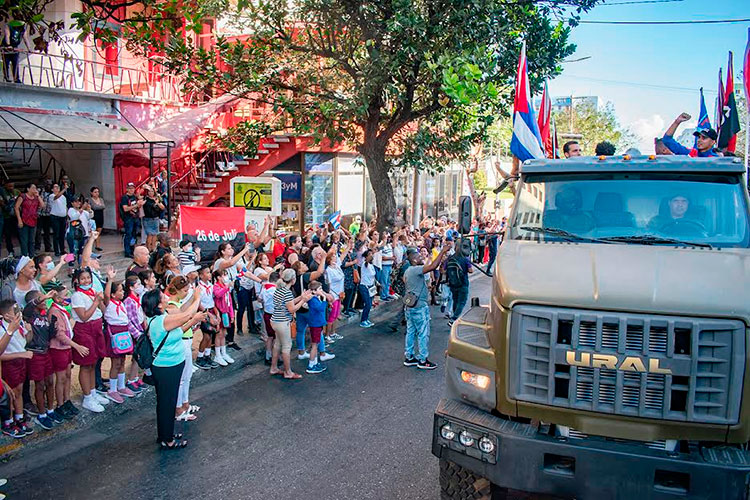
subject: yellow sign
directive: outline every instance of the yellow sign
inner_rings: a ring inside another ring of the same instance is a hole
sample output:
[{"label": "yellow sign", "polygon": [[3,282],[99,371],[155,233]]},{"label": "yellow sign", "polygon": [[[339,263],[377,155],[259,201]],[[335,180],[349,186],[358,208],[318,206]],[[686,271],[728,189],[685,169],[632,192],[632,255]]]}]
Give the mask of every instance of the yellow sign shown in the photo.
[{"label": "yellow sign", "polygon": [[233,207],[243,207],[249,210],[268,212],[272,212],[273,208],[272,183],[259,182],[235,182],[233,185]]}]

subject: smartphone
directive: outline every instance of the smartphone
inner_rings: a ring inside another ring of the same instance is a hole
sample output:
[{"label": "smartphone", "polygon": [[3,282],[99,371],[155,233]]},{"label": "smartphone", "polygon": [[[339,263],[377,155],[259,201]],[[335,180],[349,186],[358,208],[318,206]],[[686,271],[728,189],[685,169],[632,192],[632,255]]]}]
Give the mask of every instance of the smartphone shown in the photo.
[{"label": "smartphone", "polygon": [[75,259],[75,255],[71,253],[64,255],[64,261],[67,263],[73,262]]}]

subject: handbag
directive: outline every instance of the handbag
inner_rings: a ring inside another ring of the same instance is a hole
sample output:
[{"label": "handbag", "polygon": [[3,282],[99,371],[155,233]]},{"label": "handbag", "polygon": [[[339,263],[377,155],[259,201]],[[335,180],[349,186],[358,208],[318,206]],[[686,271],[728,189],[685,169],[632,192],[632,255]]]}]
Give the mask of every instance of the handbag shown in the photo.
[{"label": "handbag", "polygon": [[128,330],[116,333],[112,333],[110,328],[111,347],[114,354],[120,355],[129,354],[133,352],[133,343],[132,338]]},{"label": "handbag", "polygon": [[133,352],[133,358],[141,369],[148,370],[153,366],[153,363],[164,345],[168,336],[168,332],[166,332],[164,337],[155,350],[148,334],[153,317],[148,323],[145,333],[140,335],[136,341]]},{"label": "handbag", "polygon": [[[298,310],[298,313],[304,314],[309,312],[309,307],[307,303],[303,303]],[[301,275],[300,278],[300,294],[301,294],[305,291],[305,287],[303,275]]]},{"label": "handbag", "polygon": [[[403,302],[406,308],[412,308],[416,306],[419,298],[418,295],[410,291],[405,293],[403,297]],[[426,290],[426,285],[423,278],[423,286]]]},{"label": "handbag", "polygon": [[296,321],[292,321],[291,323],[290,321],[290,335],[291,339],[296,339],[297,332],[297,328]]},{"label": "handbag", "polygon": [[361,283],[360,282],[360,276],[359,272],[356,268],[356,265],[353,270],[353,280],[355,284]]},{"label": "handbag", "polygon": [[377,286],[378,285],[374,284],[370,286],[369,285],[368,290],[370,297],[375,297],[377,294]]}]

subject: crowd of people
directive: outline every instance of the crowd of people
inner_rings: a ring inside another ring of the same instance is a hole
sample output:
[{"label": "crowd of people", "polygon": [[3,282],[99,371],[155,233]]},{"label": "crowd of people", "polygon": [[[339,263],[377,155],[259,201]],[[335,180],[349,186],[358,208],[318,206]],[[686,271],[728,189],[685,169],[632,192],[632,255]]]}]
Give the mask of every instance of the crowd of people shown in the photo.
[{"label": "crowd of people", "polygon": [[[357,316],[362,330],[372,328],[371,309],[400,298],[399,315],[390,327],[395,331],[406,325],[403,365],[429,371],[437,366],[429,359],[430,305],[439,306],[449,323],[459,317],[468,299],[469,275],[478,264],[492,268],[501,222],[475,221],[477,251],[472,257],[453,246],[459,235],[454,221],[426,217],[417,228],[406,226],[380,233],[375,220],[363,222],[358,217],[347,229],[329,223],[292,235],[276,229],[270,216],[260,232],[248,226],[245,245],[237,248],[224,241],[213,255],[202,255],[195,241],[173,241],[148,219],[158,219],[165,203],[153,187],[136,197],[132,184],[118,206],[121,213],[143,211],[147,217],[133,216],[145,231],[146,244],[138,245],[132,228],[126,227],[124,251],[133,259],[124,274],[102,266],[98,251],[101,213],[106,205],[93,189],[89,200],[77,197],[67,181],[28,187],[12,201],[19,230],[37,227],[49,207],[53,242],[37,249],[34,231],[20,231],[21,256],[12,255],[0,265],[8,292],[0,298],[0,366],[3,382],[0,404],[3,434],[19,439],[33,433],[36,426],[46,431],[84,411],[99,413],[140,393],[149,385],[155,385],[158,443],[164,450],[184,447],[188,443],[174,431],[176,421],[196,421],[200,407],[190,403],[190,383],[194,371],[220,369],[236,362],[231,353],[241,349],[235,335],[260,335],[265,345],[264,359],[270,375],[293,381],[327,371],[327,363],[336,358],[330,347],[343,337],[336,331],[339,318]],[[144,370],[133,354],[144,335],[153,350],[153,362]],[[70,400],[75,366],[82,395],[80,406]],[[63,268],[72,272],[69,287],[63,281]],[[14,186],[5,184],[9,200]],[[63,241],[74,258],[64,252]],[[64,226],[65,240],[58,239]]]}]

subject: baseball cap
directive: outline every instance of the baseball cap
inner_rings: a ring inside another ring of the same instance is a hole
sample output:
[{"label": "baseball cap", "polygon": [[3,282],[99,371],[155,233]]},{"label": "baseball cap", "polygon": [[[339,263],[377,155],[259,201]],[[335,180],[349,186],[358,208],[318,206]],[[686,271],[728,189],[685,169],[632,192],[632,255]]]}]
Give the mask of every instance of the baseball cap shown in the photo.
[{"label": "baseball cap", "polygon": [[716,131],[712,128],[707,128],[709,129],[705,129],[697,130],[692,134],[697,137],[697,136],[702,135],[713,140],[717,140],[718,135]]},{"label": "baseball cap", "polygon": [[186,275],[192,272],[196,272],[200,270],[200,266],[193,264],[187,264],[182,270],[182,274]]},{"label": "baseball cap", "polygon": [[126,186],[127,187],[135,187],[135,184],[132,182],[128,182]]},{"label": "baseball cap", "polygon": [[286,236],[286,232],[283,230],[277,230],[276,235],[279,238],[283,238]]}]

